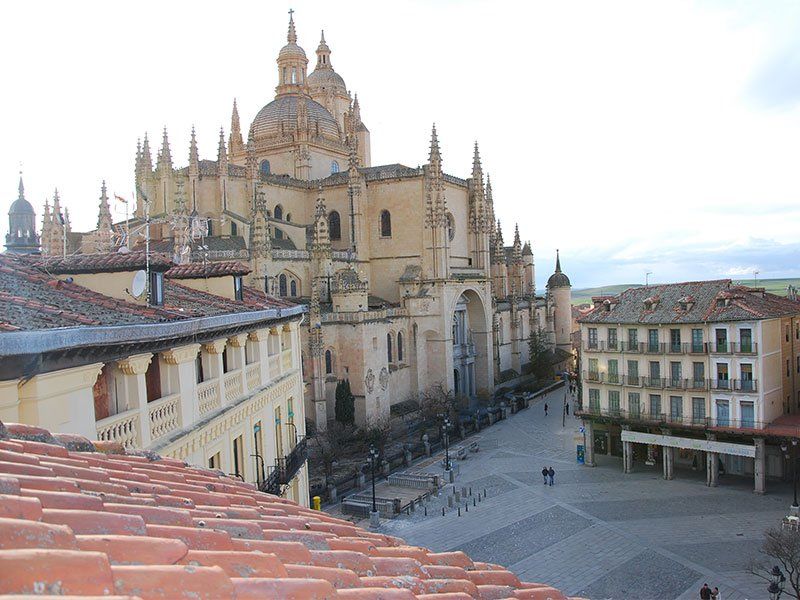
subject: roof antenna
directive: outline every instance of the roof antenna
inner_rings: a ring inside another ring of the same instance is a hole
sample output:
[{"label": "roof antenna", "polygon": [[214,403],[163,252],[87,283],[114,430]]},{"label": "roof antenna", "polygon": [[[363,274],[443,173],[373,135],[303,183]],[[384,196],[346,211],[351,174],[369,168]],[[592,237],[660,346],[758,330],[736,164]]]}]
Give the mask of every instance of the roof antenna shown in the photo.
[{"label": "roof antenna", "polygon": [[645,287],[648,287],[649,285],[649,276],[653,274],[652,271],[648,271],[647,273],[646,271],[646,280]]}]

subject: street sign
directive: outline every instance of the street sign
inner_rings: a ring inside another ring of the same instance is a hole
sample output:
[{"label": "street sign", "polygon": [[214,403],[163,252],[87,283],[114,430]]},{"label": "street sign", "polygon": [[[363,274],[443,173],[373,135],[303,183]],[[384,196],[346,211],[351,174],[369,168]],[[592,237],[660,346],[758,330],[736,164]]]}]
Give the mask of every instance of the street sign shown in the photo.
[{"label": "street sign", "polygon": [[579,432],[582,434],[586,433],[585,432],[585,428],[584,426],[580,426],[579,428]]}]

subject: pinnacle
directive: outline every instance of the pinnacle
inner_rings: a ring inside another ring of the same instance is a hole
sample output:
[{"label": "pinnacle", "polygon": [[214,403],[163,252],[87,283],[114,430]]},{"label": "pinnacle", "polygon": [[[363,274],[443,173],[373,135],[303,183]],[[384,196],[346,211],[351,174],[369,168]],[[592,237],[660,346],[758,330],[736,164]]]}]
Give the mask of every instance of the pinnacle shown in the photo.
[{"label": "pinnacle", "polygon": [[24,188],[22,176],[22,173],[20,172],[19,184],[18,189],[19,193],[19,197],[20,199],[24,199]]},{"label": "pinnacle", "polygon": [[296,43],[297,37],[295,26],[293,19],[293,14],[294,10],[290,8],[289,13],[290,17],[287,38],[288,43]]}]

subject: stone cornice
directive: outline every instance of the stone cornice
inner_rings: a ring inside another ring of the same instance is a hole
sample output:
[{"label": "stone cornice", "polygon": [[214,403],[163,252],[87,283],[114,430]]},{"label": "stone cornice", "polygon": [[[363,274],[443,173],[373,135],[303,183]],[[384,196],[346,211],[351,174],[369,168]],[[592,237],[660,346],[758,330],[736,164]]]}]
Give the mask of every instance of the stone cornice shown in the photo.
[{"label": "stone cornice", "polygon": [[193,361],[196,357],[200,349],[201,345],[199,344],[190,344],[188,345],[168,350],[162,353],[165,361],[169,364],[176,365]]},{"label": "stone cornice", "polygon": [[23,385],[18,388],[20,402],[24,402],[26,398],[34,398],[38,400],[66,394],[79,390],[92,389],[103,366],[102,362],[88,365],[37,375]]},{"label": "stone cornice", "polygon": [[145,353],[131,356],[120,360],[116,363],[119,369],[126,375],[137,375],[145,373],[154,355],[150,353]]}]

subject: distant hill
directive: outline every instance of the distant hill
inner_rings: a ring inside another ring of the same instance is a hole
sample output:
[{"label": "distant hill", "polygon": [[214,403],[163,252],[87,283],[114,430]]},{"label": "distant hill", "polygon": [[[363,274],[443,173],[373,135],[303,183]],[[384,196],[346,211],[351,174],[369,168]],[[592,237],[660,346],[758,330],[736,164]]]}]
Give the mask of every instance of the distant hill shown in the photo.
[{"label": "distant hill", "polygon": [[[572,289],[572,301],[573,305],[578,305],[587,303],[591,303],[591,296],[610,295],[616,295],[632,287],[640,287],[642,284],[620,284],[597,287],[577,289]],[[758,279],[758,287],[764,287],[766,291],[778,295],[785,296],[787,286],[790,285],[800,288],[800,278],[787,278],[783,279]],[[743,285],[754,286],[754,281],[752,278],[743,280],[735,280],[734,283]]]}]

